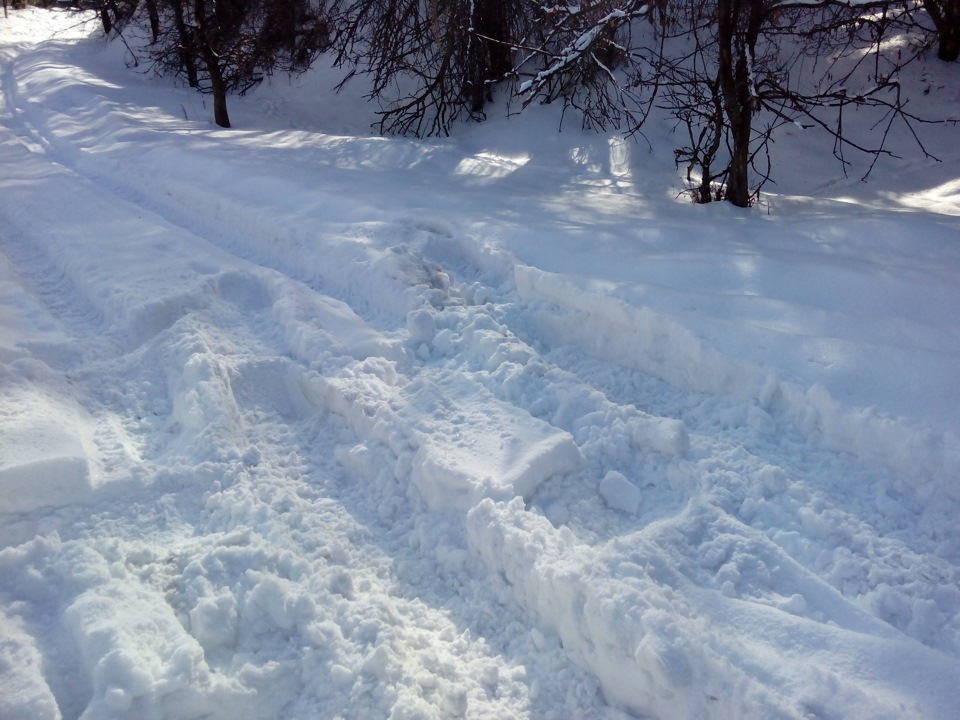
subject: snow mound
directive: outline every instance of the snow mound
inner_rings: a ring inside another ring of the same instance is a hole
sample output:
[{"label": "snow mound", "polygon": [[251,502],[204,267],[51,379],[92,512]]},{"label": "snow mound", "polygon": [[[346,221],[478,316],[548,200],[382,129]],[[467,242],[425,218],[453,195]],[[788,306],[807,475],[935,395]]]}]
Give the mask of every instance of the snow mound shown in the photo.
[{"label": "snow mound", "polygon": [[[634,306],[622,300],[581,288],[574,279],[518,264],[515,274],[518,292],[526,302],[546,304],[536,316],[543,333],[555,342],[578,345],[596,357],[625,365],[660,378],[680,388],[755,402],[765,409],[776,408],[792,419],[807,436],[831,449],[849,453],[866,462],[912,479],[921,495],[930,502],[945,496],[955,500],[960,496],[960,486],[954,480],[960,476],[960,436],[953,432],[941,432],[882,414],[872,408],[849,407],[835,399],[824,385],[816,383],[808,387],[779,378],[776,373],[735,359],[716,350],[684,326],[650,308]],[[675,443],[674,453],[682,451],[686,438],[680,433],[671,437],[669,426],[660,421],[651,427],[653,446],[668,452]]]},{"label": "snow mound", "polygon": [[128,582],[113,580],[84,592],[65,610],[65,618],[80,652],[93,689],[93,696],[83,716],[84,720],[105,717],[149,720],[173,717],[184,719],[246,717],[243,705],[251,697],[237,686],[211,673],[199,643],[184,630],[171,608],[158,597]]},{"label": "snow mound", "polygon": [[62,716],[54,696],[43,675],[43,656],[32,637],[24,630],[21,620],[16,617],[9,617],[0,609],[0,684],[5,689],[0,695],[0,718],[30,718],[34,720],[61,720]]},{"label": "snow mound", "polygon": [[518,264],[515,273],[517,289],[522,299],[528,302],[547,302],[566,311],[560,315],[542,313],[540,317],[545,331],[568,342],[576,344],[604,359],[626,360],[636,368],[685,389],[716,394],[739,394],[752,378],[750,369],[708,346],[688,329],[649,309],[632,306],[618,299],[584,290],[563,276]]},{"label": "snow mound", "polygon": [[[876,719],[947,717],[958,693],[926,694],[924,687],[947,688],[960,670],[959,662],[898,634],[843,598],[776,550],[781,576],[776,586],[780,591],[797,582],[810,594],[810,602],[832,622],[815,622],[795,615],[805,610],[807,602],[799,594],[783,599],[779,608],[733,598],[693,585],[683,572],[662,563],[664,550],[657,526],[595,547],[583,543],[568,528],[556,528],[543,516],[526,510],[522,502],[495,503],[487,498],[467,514],[469,548],[504,583],[504,591],[536,617],[544,628],[558,635],[561,645],[596,675],[608,700],[643,715],[664,718],[739,718],[850,717]],[[664,525],[681,530],[703,520],[695,511]]]}]

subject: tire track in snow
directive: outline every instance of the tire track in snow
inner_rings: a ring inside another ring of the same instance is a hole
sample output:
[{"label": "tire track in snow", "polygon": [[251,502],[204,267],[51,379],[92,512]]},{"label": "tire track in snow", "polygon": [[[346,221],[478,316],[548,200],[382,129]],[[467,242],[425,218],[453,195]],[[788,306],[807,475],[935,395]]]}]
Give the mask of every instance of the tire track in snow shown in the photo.
[{"label": "tire track in snow", "polygon": [[[561,639],[569,654],[585,664],[601,678],[610,697],[631,707],[675,710],[678,705],[668,703],[679,694],[680,704],[697,714],[715,715],[723,692],[735,694],[742,690],[759,697],[763,707],[778,708],[778,699],[764,696],[762,687],[764,676],[762,669],[749,666],[749,658],[736,654],[722,637],[713,636],[707,646],[719,656],[731,657],[740,665],[726,675],[714,659],[698,656],[692,628],[699,629],[697,612],[702,612],[703,603],[696,604],[685,618],[692,623],[688,626],[667,620],[657,624],[655,617],[629,615],[630,606],[653,610],[667,608],[672,600],[691,594],[711,582],[690,568],[686,556],[709,550],[709,563],[719,556],[728,583],[737,591],[737,583],[745,578],[744,586],[749,585],[751,568],[724,561],[724,555],[736,543],[715,531],[732,509],[722,504],[727,498],[717,498],[718,505],[705,511],[704,518],[686,523],[679,531],[680,546],[687,548],[687,552],[668,552],[666,541],[653,551],[644,551],[640,539],[620,533],[597,532],[595,537],[570,538],[555,526],[565,524],[557,512],[545,508],[543,512],[555,522],[546,524],[542,517],[519,504],[498,496],[478,502],[477,497],[469,496],[464,507],[451,503],[460,515],[468,509],[469,547],[475,559],[479,558],[495,579],[503,577],[502,594],[529,614],[523,630],[539,621],[548,631]],[[617,420],[626,427],[632,418],[647,421],[636,408],[631,413],[624,404],[594,395],[586,385],[557,371],[554,365],[517,340],[516,334],[500,318],[485,311],[465,312],[461,316],[441,320],[433,309],[444,292],[438,272],[431,272],[407,300],[415,300],[422,294],[426,302],[409,316],[405,339],[409,336],[411,353],[414,357],[425,346],[420,365],[413,363],[402,368],[408,374],[401,387],[391,379],[390,363],[373,357],[373,362],[352,359],[343,366],[341,374],[321,381],[317,392],[321,397],[320,405],[338,410],[343,417],[350,419],[360,442],[339,444],[335,450],[343,466],[355,475],[372,481],[375,488],[381,491],[391,483],[412,480],[413,457],[403,455],[405,451],[412,453],[421,447],[414,448],[410,438],[417,439],[416,417],[429,417],[422,435],[429,435],[446,416],[456,423],[463,410],[454,402],[450,414],[439,419],[429,411],[428,403],[435,402],[438,408],[446,408],[445,401],[451,397],[460,401],[483,388],[499,405],[484,394],[476,406],[501,408],[493,415],[498,419],[511,417],[517,408],[536,417],[549,418],[549,423],[576,438],[576,433],[581,433],[578,446],[592,448],[583,455],[595,458],[586,479],[594,498],[604,494],[602,484],[607,478],[604,463],[622,462],[625,454],[639,450],[633,444],[638,434],[642,437],[638,447],[642,452],[659,438],[679,451],[683,450],[676,421],[656,421],[651,427],[661,431],[674,429],[674,433],[641,432],[621,428],[614,433],[611,429]],[[277,580],[266,582],[256,595],[267,624],[283,629],[298,628],[298,593],[289,593],[289,584]],[[461,579],[471,575],[460,570],[466,561],[458,552],[457,531],[452,529],[453,539],[432,537],[422,522],[419,534],[410,531],[403,538],[418,538],[423,554],[437,556],[442,566]],[[706,456],[714,465],[706,478],[720,478],[737,472],[737,460],[722,453],[711,455]],[[703,489],[700,476],[695,473],[679,473],[676,497],[685,501]],[[225,606],[218,605],[219,594],[204,595],[203,611],[196,614],[200,620],[208,612],[213,621],[231,618],[228,600]],[[772,560],[762,563],[771,572],[781,560],[769,545],[753,539],[742,554],[747,558],[766,553]],[[395,490],[387,498],[392,502],[381,502],[377,509],[386,520],[401,514],[404,507],[402,493]],[[615,501],[618,491],[626,492],[630,479],[610,475],[606,496],[607,502],[630,508],[632,503]],[[457,494],[448,487],[437,489],[436,478],[446,473],[423,473],[419,488],[435,491],[435,500]],[[545,477],[535,478],[523,471],[519,477],[532,481],[527,491],[536,508],[538,492],[545,492],[552,481]],[[669,564],[664,558],[682,568],[695,579],[693,590],[666,569],[643,567],[642,563],[653,566]],[[632,578],[638,581],[639,587],[664,600],[663,608],[641,602],[643,593],[626,592]],[[382,677],[388,673],[390,658],[374,654],[370,658],[369,675]],[[792,596],[780,599],[784,606],[777,608],[789,614],[806,612],[802,603],[814,603],[802,596],[798,601]],[[357,414],[355,405],[371,409],[374,415],[385,408],[378,419],[387,421],[386,432],[365,420],[366,413]],[[535,408],[533,399],[523,393],[542,395],[562,389],[568,391],[571,401],[557,392],[553,399]],[[600,568],[593,576],[587,572],[584,560],[574,560],[579,555],[596,558],[604,554]],[[428,392],[419,394],[420,387],[442,386],[445,382],[453,384],[452,390],[433,399]],[[529,633],[536,645],[550,649],[553,638],[534,628]],[[629,688],[620,673],[634,671],[645,680],[639,687]],[[252,501],[253,518],[257,520],[257,513],[274,509],[279,505],[270,502]],[[187,215],[181,227],[197,229],[198,223],[196,211],[205,201],[194,206],[194,215]],[[549,470],[568,469],[567,475],[574,476],[579,472],[568,459],[562,458],[558,466]],[[514,365],[522,374],[512,382],[509,373],[496,371]],[[774,469],[766,484],[775,488],[783,482]],[[421,266],[415,247],[412,264],[400,263],[408,270]],[[604,510],[597,500],[593,510],[617,517],[613,507]],[[561,485],[555,506],[559,508],[569,487]],[[633,576],[626,567],[627,557],[638,561]],[[557,607],[557,596],[563,599],[574,598],[569,607]],[[638,693],[652,696],[648,706],[637,702]],[[629,620],[622,638],[616,636],[624,618]],[[727,699],[722,708],[736,710],[736,701]],[[693,691],[689,688],[712,678],[716,688],[707,683]],[[447,709],[460,707],[460,696],[455,696]],[[282,463],[268,458],[262,465],[279,467]],[[349,678],[350,667],[336,672],[339,677]],[[783,578],[775,578],[777,591],[785,587]],[[755,599],[769,602],[777,599],[768,594]],[[590,434],[597,428],[607,437],[596,438]],[[830,606],[827,598],[828,611],[839,612],[842,605]],[[583,637],[570,630],[581,626],[585,628]],[[288,260],[276,266],[289,268],[296,260]],[[433,509],[434,515],[419,514],[420,518],[431,518],[443,510]],[[469,476],[465,481],[468,485],[483,478]],[[272,679],[264,674],[260,680],[265,687]],[[735,621],[729,617],[720,618],[728,627]],[[711,539],[718,539],[716,549],[707,547]],[[413,407],[411,414],[403,415],[402,407]],[[623,663],[617,653],[620,649],[627,653]],[[743,535],[736,529],[728,534],[735,538]],[[526,368],[532,368],[529,378],[521,376]],[[622,602],[609,602],[621,592]],[[434,328],[424,327],[428,318],[432,320]],[[187,614],[200,606],[185,606]],[[343,296],[356,303],[356,298],[348,293]],[[495,436],[487,427],[482,435]],[[456,438],[452,431],[448,437],[452,444]],[[541,563],[543,556],[556,562]],[[247,239],[256,243],[254,231]],[[384,467],[393,468],[393,472],[383,473]],[[284,442],[277,442],[278,451],[284,447]],[[397,395],[397,387],[408,392]],[[761,568],[756,570],[757,578],[763,574]],[[207,637],[208,642],[216,642],[216,637]],[[708,565],[705,570],[713,572],[714,566]],[[276,262],[267,253],[267,262]],[[222,387],[229,389],[229,383],[221,382]],[[391,429],[399,433],[399,438],[390,433]],[[605,445],[611,449],[605,454],[602,449]],[[772,589],[768,582],[761,590]],[[843,692],[854,693],[847,685]],[[561,410],[566,399],[566,415]],[[682,464],[682,459],[666,463]],[[363,681],[358,692],[365,692]],[[564,615],[572,610],[574,617]],[[582,418],[592,415],[586,423]],[[698,450],[695,437],[694,452]]]},{"label": "tire track in snow", "polygon": [[[0,218],[0,235],[4,243],[3,251],[17,270],[18,276],[30,293],[37,297],[69,334],[82,341],[85,346],[97,345],[96,339],[104,337],[108,330],[105,317],[69,278],[53,256],[35,241],[37,214],[35,204],[12,203],[16,210],[12,217]],[[22,106],[16,79],[17,58],[7,58],[0,83],[3,103],[2,108],[8,119],[4,143],[13,141],[12,154],[8,166],[18,185],[35,186],[47,177],[59,175],[62,165],[57,160],[52,143],[31,124]],[[38,155],[51,158],[52,169],[28,171],[33,157]],[[77,360],[47,356],[46,360],[56,365]],[[113,348],[107,347],[102,352],[109,353]]]},{"label": "tire track in snow", "polygon": [[[563,682],[571,710],[593,707],[595,688],[585,676],[566,668],[562,652],[542,653],[541,662],[550,676],[522,668],[534,650],[532,638],[522,631],[501,650],[487,651],[451,623],[446,613],[400,598],[378,610],[367,607],[332,619],[348,635],[347,621],[357,623],[356,653],[333,663],[311,647],[296,661],[265,662],[261,670],[224,658],[239,653],[281,658],[291,649],[284,635],[322,638],[329,630],[313,626],[330,622],[311,602],[329,582],[329,596],[350,599],[353,584],[374,597],[397,597],[389,569],[376,571],[379,582],[367,576],[367,568],[384,564],[348,542],[346,555],[357,555],[355,567],[330,574],[309,563],[303,537],[289,544],[310,583],[297,583],[280,560],[262,563],[263,543],[243,539],[243,524],[256,526],[277,512],[276,520],[299,531],[313,504],[297,499],[316,491],[315,483],[297,479],[317,470],[291,457],[290,446],[310,446],[295,420],[281,422],[239,400],[255,383],[229,355],[229,347],[256,347],[254,336],[230,338],[218,331],[217,302],[202,285],[193,301],[178,305],[168,320],[147,326],[116,360],[88,363],[76,376],[95,386],[100,370],[131,379],[130,387],[120,389],[113,401],[158,391],[158,368],[184,368],[165,380],[170,403],[152,409],[163,417],[141,430],[152,440],[170,424],[171,439],[145,453],[145,476],[157,476],[145,502],[159,499],[161,508],[151,513],[137,503],[147,527],[127,528],[109,519],[113,509],[105,497],[82,527],[71,531],[72,510],[61,511],[65,547],[38,548],[31,567],[52,574],[63,587],[70,586],[64,563],[68,553],[83,552],[82,571],[96,576],[106,563],[127,563],[127,571],[111,570],[114,581],[93,580],[64,598],[69,633],[73,635],[93,687],[87,690],[91,712],[123,711],[145,701],[144,672],[168,687],[151,701],[174,710],[174,690],[197,711],[246,717],[249,703],[245,688],[258,688],[265,699],[255,711],[273,717],[292,691],[305,704],[322,699],[325,712],[329,698],[301,686],[279,677],[305,663],[331,676],[346,710],[369,706],[374,714],[391,708],[459,716],[469,704],[473,716],[520,716],[538,704],[529,684]],[[256,544],[246,576],[250,583],[230,599],[211,571],[191,572],[192,563],[223,562]],[[224,543],[204,532],[216,546],[205,553],[185,538],[202,528],[191,508],[210,477],[220,476],[205,503],[216,525],[226,520]],[[111,643],[98,641],[101,615],[123,616],[113,599],[120,592],[126,612],[151,622],[151,650],[137,649],[138,633],[121,617]],[[100,275],[101,286],[90,294],[92,303],[127,330],[142,326],[143,316],[120,313],[111,295],[118,278]],[[235,617],[260,629],[251,645],[222,635],[219,625],[229,628]],[[406,572],[417,574],[418,556],[401,552],[406,535],[387,544]],[[455,549],[446,541],[436,546],[454,578],[466,578]],[[90,540],[111,529],[122,539],[111,549],[88,552]],[[65,186],[86,182],[91,189],[109,190],[96,178],[56,171]],[[164,556],[131,540],[158,536],[174,550]],[[380,615],[380,631],[397,636],[392,642],[371,637],[370,614]],[[175,679],[178,667],[189,666],[200,687]],[[138,212],[122,195],[117,203],[101,192],[100,203]],[[466,601],[456,616],[462,621],[478,608]],[[183,464],[199,456],[207,467],[198,472]],[[77,667],[67,664],[56,668],[60,676],[76,675]],[[227,680],[213,681],[208,667],[227,672]],[[142,679],[131,682],[113,674],[113,667]],[[496,652],[516,653],[517,660],[504,662]],[[259,430],[264,426],[278,429],[275,440]],[[161,293],[154,298],[161,306],[170,299]],[[419,575],[426,578],[434,564],[429,562]],[[185,544],[193,551],[177,561]],[[106,662],[112,657],[130,657],[131,661]],[[57,689],[64,708],[72,703]],[[139,415],[150,407],[128,408]],[[502,629],[492,639],[502,642]]]},{"label": "tire track in snow", "polygon": [[[13,121],[12,128],[26,148],[49,157],[57,164],[125,204],[131,205],[252,264],[271,269],[308,285],[313,289],[352,305],[352,309],[370,321],[385,316],[387,323],[402,322],[403,312],[397,315],[393,303],[368,309],[356,287],[364,288],[371,264],[387,271],[379,277],[381,287],[370,296],[381,298],[384,284],[394,283],[398,297],[412,284],[429,279],[428,270],[410,263],[408,258],[390,248],[374,257],[365,246],[366,235],[377,232],[376,227],[362,229],[357,243],[351,243],[349,232],[342,243],[345,249],[341,257],[328,255],[319,263],[310,242],[313,230],[293,224],[277,224],[274,214],[252,202],[224,195],[217,180],[206,182],[192,175],[179,173],[168,177],[168,172],[181,170],[167,167],[168,158],[147,158],[143,164],[119,163],[85,153],[48,127],[39,110],[22,101],[17,89],[16,62],[10,62],[4,72],[4,99]],[[279,197],[294,189],[282,179],[274,179],[281,185],[275,191]]]},{"label": "tire track in snow", "polygon": [[[257,716],[277,718],[292,695],[304,713],[326,712],[341,705],[343,712],[387,713],[392,706],[432,713],[438,707],[457,717],[469,703],[477,717],[522,716],[534,702],[528,695],[528,673],[518,661],[505,662],[453,624],[447,614],[399,593],[391,564],[399,560],[405,571],[426,577],[432,570],[401,550],[410,543],[402,536],[389,544],[390,555],[368,548],[359,527],[339,532],[356,535],[320,552],[309,548],[325,525],[326,514],[314,518],[318,457],[335,453],[309,440],[317,433],[296,425],[314,421],[272,417],[270,406],[279,403],[275,371],[265,368],[245,377],[244,360],[258,342],[250,336],[226,337],[216,328],[245,326],[222,318],[205,330],[213,307],[193,310],[140,348],[114,363],[138,367],[154,355],[159,366],[185,367],[185,383],[171,377],[173,405],[203,387],[193,424],[178,431],[191,446],[176,448],[181,461],[203,456],[198,447],[210,447],[206,470],[196,478],[185,476],[196,471],[165,469],[148,496],[164,498],[172,486],[218,481],[203,504],[211,519],[199,526],[187,521],[183,534],[164,531],[170,555],[159,556],[150,548],[121,543],[114,556],[135,568],[119,577],[124,583],[93,584],[68,605],[69,632],[74,636],[95,683],[90,708],[113,709],[142,702],[141,689],[123,683],[102,687],[113,680],[108,670],[91,670],[107,662],[97,638],[99,613],[117,614],[110,598],[120,593],[127,611],[149,619],[156,632],[152,654],[141,651],[136,671],[167,679],[193,707],[221,716],[249,717],[249,689],[258,689]],[[185,522],[200,499],[198,488],[185,492],[177,491],[176,507],[156,514],[168,524]],[[292,527],[290,538],[272,531],[269,540],[242,530],[270,520],[270,527]],[[121,654],[134,651],[138,640],[123,630],[106,650]],[[173,676],[187,657],[201,686],[184,685]],[[297,681],[303,672],[332,677],[333,688]],[[34,567],[60,562],[64,550],[50,550]],[[151,701],[174,711],[174,695],[160,694]],[[86,547],[86,542],[63,533],[70,550]],[[213,568],[238,561],[242,567],[219,575]],[[180,632],[161,595],[190,633]],[[150,539],[152,528],[138,526],[135,537]],[[195,410],[174,407],[174,416],[190,417]],[[313,460],[289,458],[297,446]],[[95,536],[99,518],[95,516],[86,525]],[[256,316],[248,306],[242,310],[249,324]],[[56,673],[68,675],[76,669],[60,665]],[[244,350],[239,359],[230,358],[229,349]],[[139,577],[146,587],[130,594]],[[128,376],[130,372],[112,368],[110,375]],[[188,539],[202,527],[203,541]],[[223,680],[206,680],[215,669]],[[327,638],[334,626],[343,637]],[[180,353],[179,362],[163,356]],[[86,565],[103,562],[93,555]],[[190,318],[208,315],[201,324]],[[295,562],[296,573],[284,567]]]},{"label": "tire track in snow", "polygon": [[45,253],[36,246],[22,230],[22,225],[0,217],[0,249],[14,271],[16,280],[30,296],[34,296],[69,339],[62,343],[31,344],[31,351],[53,367],[64,369],[77,363],[81,345],[87,348],[101,346],[97,354],[106,355],[113,351],[112,342],[106,337],[107,329],[105,318],[83,295]]},{"label": "tire track in snow", "polygon": [[[569,604],[589,616],[593,603],[602,603],[604,585],[618,582],[595,571],[593,582],[574,581],[567,587],[552,578],[557,568],[592,549],[618,567],[625,553],[634,554],[637,540],[655,543],[658,555],[699,587],[738,600],[770,607],[785,614],[889,637],[876,618],[919,640],[956,656],[956,639],[931,631],[958,614],[956,567],[935,557],[941,537],[912,551],[908,541],[883,537],[898,521],[883,528],[861,519],[863,499],[842,493],[833,497],[861,514],[832,507],[815,474],[824,468],[852,483],[858,475],[866,488],[877,486],[877,473],[863,468],[855,461],[802,440],[784,443],[776,436],[791,433],[791,420],[747,402],[673,390],[670,414],[692,423],[690,455],[684,456],[685,442],[675,448],[671,471],[651,478],[650,486],[668,480],[685,499],[677,517],[642,516],[610,523],[596,499],[590,511],[567,512],[563,505],[571,485],[587,485],[586,495],[604,495],[602,472],[564,485],[563,480],[545,482],[527,499],[554,524],[536,529],[537,517],[521,507],[486,500],[468,514],[472,550],[483,557],[489,569],[503,573],[519,604],[539,617],[550,617],[563,642],[601,678],[608,696],[640,711],[665,710],[678,685],[692,683],[701,690],[687,697],[689,715],[747,711],[710,705],[732,688],[702,689],[701,680],[722,678],[750,696],[762,691],[751,683],[766,674],[742,658],[741,677],[702,667],[703,656],[688,645],[693,636],[684,634],[680,654],[651,650],[626,677],[603,655],[585,651],[599,639],[588,632],[586,645],[570,632],[586,618],[565,616],[548,598],[560,594],[559,607]],[[427,344],[456,359],[449,362],[498,393],[524,402],[550,395],[549,382],[524,380],[522,389],[515,386],[516,368],[539,364],[538,375],[563,376],[550,357],[540,357],[488,313],[480,312],[484,320],[433,321],[436,326],[453,330],[451,337],[430,331]],[[622,408],[645,403],[607,389],[600,404]],[[511,535],[522,545],[534,539],[540,548],[526,564],[511,546]],[[580,525],[582,546],[555,529],[589,518],[590,528]],[[711,643],[720,657],[736,657],[722,628]],[[778,465],[799,449],[814,467],[793,466],[790,473]],[[852,590],[851,563],[878,575]],[[579,382],[590,388],[590,380],[568,375],[560,381],[570,397]],[[829,553],[865,546],[859,557],[831,558]],[[630,674],[646,676],[650,684],[641,692],[627,680]],[[474,338],[447,352],[478,327],[485,338]],[[569,414],[581,420],[591,415],[582,404]],[[548,400],[544,408],[563,424],[562,415]],[[687,517],[699,505],[706,506],[695,523]],[[597,632],[612,631],[618,620],[611,616],[609,628],[600,623]],[[770,527],[771,538],[749,527],[751,519],[760,530]],[[538,336],[535,321],[521,330]],[[694,410],[712,405],[705,418]],[[844,591],[850,601],[842,601],[833,589]],[[589,457],[588,443],[580,443],[582,455]],[[778,701],[766,697],[761,704],[776,706]],[[684,583],[674,580],[668,583],[680,591]],[[636,514],[641,502],[625,506]],[[879,512],[893,510],[892,498]],[[650,385],[650,379],[642,376],[636,384]],[[642,620],[635,630],[647,636]],[[850,685],[840,694],[860,692]],[[661,420],[661,431],[675,426]],[[760,448],[744,451],[743,442]],[[649,549],[638,556],[651,561]],[[551,482],[564,488],[550,492]],[[569,571],[576,578],[586,571]]]},{"label": "tire track in snow", "polygon": [[[667,392],[643,373],[558,346],[547,355],[617,401],[655,407],[684,421],[691,432],[691,454],[678,462],[675,473],[686,478],[690,496],[706,496],[743,531],[704,534],[699,528],[688,541],[686,557],[704,560],[688,564],[688,575],[727,594],[766,602],[771,579],[757,568],[737,567],[751,556],[762,556],[753,528],[806,569],[813,581],[827,583],[863,609],[915,639],[956,656],[960,650],[960,635],[943,631],[943,621],[960,616],[960,597],[952,590],[960,580],[956,565],[960,536],[952,520],[956,506],[949,502],[930,504],[911,484],[883,469],[868,468],[855,458],[814,444],[800,432],[789,415],[753,401],[704,394]],[[802,609],[806,602],[786,597],[772,602],[792,611],[791,603]],[[745,542],[755,549],[746,555],[737,547]],[[828,615],[809,613],[822,622]],[[672,408],[661,405],[666,396]]]}]

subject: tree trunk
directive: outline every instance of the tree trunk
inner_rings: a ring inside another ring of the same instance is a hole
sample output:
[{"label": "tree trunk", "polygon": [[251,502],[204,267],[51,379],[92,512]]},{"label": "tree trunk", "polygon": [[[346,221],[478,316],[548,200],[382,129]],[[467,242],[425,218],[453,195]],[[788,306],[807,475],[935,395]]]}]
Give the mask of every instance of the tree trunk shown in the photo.
[{"label": "tree trunk", "polygon": [[[731,158],[727,177],[725,199],[739,207],[747,207],[749,199],[748,171],[750,116],[745,114],[739,84],[739,69],[744,60],[742,48],[737,41],[737,21],[740,10],[740,0],[718,0],[717,6],[718,22],[717,28],[718,48],[718,78],[723,100],[724,110],[732,141]],[[746,130],[747,148],[742,146]]]},{"label": "tree trunk", "polygon": [[952,62],[960,59],[960,13],[959,15],[950,22],[944,23],[939,32],[938,58],[943,61]]},{"label": "tree trunk", "polygon": [[717,34],[719,50],[718,76],[732,147],[725,199],[739,207],[748,207],[751,196],[749,183],[750,147],[754,101],[750,67],[763,17],[762,0],[718,0],[717,7],[718,17]]},{"label": "tree trunk", "polygon": [[737,118],[736,122],[731,121],[732,154],[728,176],[725,199],[739,207],[748,207],[751,195],[749,181],[749,153],[751,133],[751,119],[747,113]]},{"label": "tree trunk", "polygon": [[302,2],[296,2],[276,3],[278,10],[272,19],[276,23],[281,45],[293,58],[296,52],[298,19],[303,13]]},{"label": "tree trunk", "polygon": [[179,42],[179,58],[181,66],[186,75],[189,86],[193,88],[199,88],[199,80],[196,65],[194,36],[187,26],[185,21],[182,0],[170,0],[173,11],[175,25]]},{"label": "tree trunk", "polygon": [[206,62],[209,75],[210,75],[214,106],[214,118],[217,125],[224,128],[230,128],[231,124],[228,116],[226,98],[226,88],[219,62],[209,45],[205,45]]},{"label": "tree trunk", "polygon": [[473,36],[470,40],[470,54],[466,59],[469,86],[466,90],[472,112],[480,112],[489,96],[489,84],[498,81],[512,69],[512,59],[510,47],[506,42],[510,36],[509,27],[509,13],[514,9],[511,2],[504,0],[474,0],[472,6],[474,13],[470,20]]},{"label": "tree trunk", "polygon": [[960,58],[960,0],[923,0],[923,4],[931,18],[937,31],[938,51],[938,58],[943,61],[952,62]]},{"label": "tree trunk", "polygon": [[197,42],[210,79],[213,98],[215,123],[220,127],[229,128],[230,124],[226,101],[226,87],[218,57],[212,45],[206,26],[206,11],[205,0],[195,0],[195,15]]},{"label": "tree trunk", "polygon": [[160,26],[159,15],[156,0],[147,0],[145,2],[151,29],[151,44],[155,44],[159,38]]}]

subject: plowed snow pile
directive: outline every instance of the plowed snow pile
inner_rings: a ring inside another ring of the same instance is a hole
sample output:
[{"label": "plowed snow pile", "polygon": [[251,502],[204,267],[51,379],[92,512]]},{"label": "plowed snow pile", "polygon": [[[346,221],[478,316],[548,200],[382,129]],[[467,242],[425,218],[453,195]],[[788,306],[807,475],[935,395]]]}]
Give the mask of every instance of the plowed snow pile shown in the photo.
[{"label": "plowed snow pile", "polygon": [[[231,99],[235,130],[215,128],[202,96],[124,67],[123,50],[69,14],[13,11],[0,32],[0,719],[600,718],[956,718],[960,704],[960,160],[955,127],[931,128],[928,145],[944,162],[889,159],[869,184],[846,180],[797,135],[781,142],[781,168],[803,157],[804,177],[785,175],[763,208],[695,207],[677,198],[672,150],[557,128],[553,109],[461,128],[448,140],[383,139],[368,134],[371,109],[345,95],[331,102],[324,73],[268,82],[248,97]],[[958,67],[926,65],[943,80],[926,102],[960,105]]]}]

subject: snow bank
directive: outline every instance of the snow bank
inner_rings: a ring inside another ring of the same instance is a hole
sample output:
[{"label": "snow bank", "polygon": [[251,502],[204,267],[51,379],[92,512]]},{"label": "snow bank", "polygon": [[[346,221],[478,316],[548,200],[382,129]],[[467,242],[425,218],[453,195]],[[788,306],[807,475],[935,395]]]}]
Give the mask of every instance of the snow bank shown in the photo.
[{"label": "snow bank", "polygon": [[771,717],[787,716],[758,686],[710,650],[710,627],[697,617],[689,601],[648,575],[648,570],[634,564],[635,577],[620,575],[618,579],[605,575],[600,553],[576,541],[570,532],[553,528],[546,519],[527,512],[519,502],[498,505],[487,499],[468,515],[468,536],[471,548],[493,572],[502,573],[513,598],[524,606],[550,631],[557,634],[562,645],[597,675],[607,699],[638,713],[660,717],[744,717],[756,712]]},{"label": "snow bank", "polygon": [[887,467],[899,476],[910,479],[925,502],[935,503],[943,496],[955,501],[960,500],[960,435],[952,432],[940,432],[924,427],[919,427],[879,413],[874,408],[850,408],[835,400],[826,388],[818,384],[805,390],[794,383],[770,380],[763,388],[758,398],[762,405],[779,408],[792,418],[803,431],[826,447],[852,454],[866,462]]},{"label": "snow bank", "polygon": [[741,394],[754,380],[750,369],[709,347],[686,328],[648,309],[635,307],[611,297],[582,290],[571,280],[527,266],[517,265],[515,275],[518,293],[526,302],[546,302],[563,310],[559,315],[542,312],[538,317],[544,329],[558,340],[582,346],[590,352],[606,359],[616,359],[685,389],[716,394]]},{"label": "snow bank", "polygon": [[272,317],[283,330],[291,356],[309,364],[327,355],[348,356],[358,359],[374,356],[398,359],[401,355],[399,344],[373,329],[345,303],[328,296],[311,291],[308,287],[277,273],[271,275],[268,284]]},{"label": "snow bank", "polygon": [[[469,547],[504,582],[504,591],[536,618],[541,629],[556,633],[562,646],[597,676],[608,699],[635,712],[656,717],[791,718],[812,715],[872,719],[947,717],[960,692],[926,694],[924,687],[947,688],[960,670],[960,663],[910,640],[897,638],[890,628],[853,606],[824,584],[800,580],[807,572],[781,554],[782,572],[793,577],[774,586],[779,590],[796,581],[832,622],[817,623],[804,619],[805,603],[800,595],[783,604],[787,613],[697,587],[664,560],[657,526],[599,547],[588,547],[565,528],[556,529],[547,519],[527,510],[519,500],[499,504],[487,498],[467,515]],[[670,525],[680,529],[689,521],[682,517]]]},{"label": "snow bank", "polygon": [[719,353],[680,324],[648,308],[632,306],[619,299],[582,289],[572,279],[519,264],[516,269],[517,291],[526,302],[549,304],[536,314],[539,325],[555,342],[579,345],[600,358],[613,360],[663,379],[685,390],[728,395],[741,400],[757,402],[762,408],[775,408],[789,416],[806,435],[832,449],[850,453],[866,462],[886,467],[895,473],[911,479],[927,502],[936,502],[937,496],[960,500],[960,436],[952,432],[939,432],[878,413],[874,408],[850,408],[835,400],[823,385],[817,384],[808,388],[778,378],[775,372],[748,365]]}]

